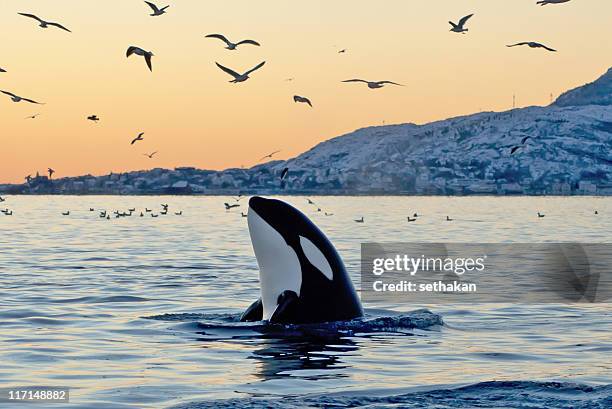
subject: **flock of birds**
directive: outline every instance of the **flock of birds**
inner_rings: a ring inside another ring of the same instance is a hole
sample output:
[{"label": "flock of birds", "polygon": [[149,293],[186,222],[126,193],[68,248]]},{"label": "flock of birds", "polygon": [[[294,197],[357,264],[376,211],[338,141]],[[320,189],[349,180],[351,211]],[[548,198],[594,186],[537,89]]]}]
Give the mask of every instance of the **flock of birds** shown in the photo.
[{"label": "flock of birds", "polygon": [[[105,210],[98,210],[99,214],[99,218],[103,219],[110,220],[112,214],[114,218],[119,218],[130,217],[138,213],[137,208],[130,208],[126,211],[116,210],[112,212]],[[158,213],[151,209],[145,207],[143,210],[139,211],[139,217],[145,217],[145,215],[150,215],[150,217],[155,218],[169,214],[169,204],[161,204],[161,209]],[[226,213],[241,207],[240,203],[246,196],[239,194],[233,198],[233,203],[224,202]],[[306,198],[307,204],[315,209],[317,213],[322,213],[327,217],[334,216],[334,213],[323,211],[321,207],[310,198]],[[407,216],[407,223],[415,222],[423,216],[415,212],[412,216]],[[7,208],[0,210],[0,212],[6,216],[13,216],[13,211]],[[363,215],[358,219],[354,219],[354,222],[362,224],[365,223],[365,217]],[[174,216],[183,216],[183,210],[174,212]],[[544,218],[546,215],[538,211],[537,218]],[[445,221],[451,222],[456,220],[447,215]],[[61,213],[64,216],[70,216],[71,212],[68,210]],[[248,213],[240,212],[242,218],[248,217]],[[0,196],[0,203],[6,202],[6,198]],[[95,212],[96,208],[89,208],[89,212]],[[594,215],[599,215],[598,211],[594,209]]]},{"label": "flock of birds", "polygon": [[[241,83],[250,79],[252,74],[264,67],[267,61],[263,61],[243,73],[215,62],[216,66],[231,77],[230,83]],[[205,38],[221,41],[227,50],[234,51],[243,46],[252,46],[261,47],[260,43],[252,39],[246,39],[235,42],[231,41],[224,34],[215,33],[205,35]],[[36,22],[41,29],[54,28],[71,33],[73,32],[64,25],[57,22],[45,20],[34,14],[28,13],[18,13],[19,15],[32,20]],[[153,52],[134,45],[127,47],[126,57],[138,56],[143,58],[149,70],[153,72]],[[388,85],[403,86],[402,84],[388,80],[380,80],[374,81],[357,78],[341,81],[345,83],[363,83],[370,89],[379,89]],[[475,15],[470,14],[463,17],[456,22],[448,21],[451,26],[450,32],[465,34],[469,31],[466,24]],[[150,17],[158,17],[166,14],[170,6],[166,5],[161,7],[151,1],[144,1],[151,11]],[[44,104],[34,99],[27,98],[10,91],[0,90],[4,94],[8,96],[15,103],[24,102],[40,105]],[[556,50],[541,43],[533,41],[526,41],[506,45],[510,47],[525,46],[532,48],[540,48],[552,52]],[[313,104],[310,98],[300,95],[293,95],[294,103],[305,104],[312,108]],[[542,0],[536,2],[541,6],[566,3],[572,0]],[[133,145],[144,140],[144,132],[140,132],[137,137],[133,138],[129,144]],[[511,148],[510,154],[513,155],[523,147],[527,139],[524,139],[521,144]],[[96,114],[87,116],[87,120],[97,123],[102,119]],[[151,160],[157,155],[159,151],[155,151],[142,154]],[[270,158],[280,151],[275,151],[274,153],[265,156],[259,161]],[[283,185],[287,170],[283,169],[281,180]],[[345,48],[339,50],[338,54],[345,54],[349,50]],[[27,116],[26,119],[36,119],[40,114]],[[0,72],[6,72],[4,68],[0,68]],[[293,77],[286,80],[292,81]]]},{"label": "flock of birds", "polygon": [[[263,61],[250,69],[242,73],[215,62],[216,66],[231,77],[230,83],[241,83],[249,80],[251,75],[265,65],[267,61]],[[221,41],[227,50],[235,51],[242,46],[252,46],[261,47],[260,43],[252,39],[246,39],[235,42],[231,41],[223,34],[214,33],[205,35],[205,38]],[[143,58],[149,70],[153,72],[153,61],[154,53],[137,46],[128,46],[126,54],[127,59],[135,55]],[[71,33],[72,31],[60,23],[45,20],[34,14],[26,13],[17,13],[22,16],[37,22],[39,27],[44,29],[52,27]],[[371,81],[357,78],[341,81],[345,83],[363,83],[370,89],[379,89],[388,85],[403,86],[399,83],[387,80]],[[448,21],[451,26],[450,32],[465,34],[469,31],[466,25],[475,14],[470,14],[463,17],[456,22]],[[15,103],[24,102],[42,105],[42,103],[30,98],[26,98],[10,91],[0,90],[4,94],[8,96]],[[528,41],[506,45],[510,47],[525,46],[532,48],[540,48],[552,52],[557,51],[539,42]],[[151,17],[158,17],[164,15],[170,6],[160,7],[151,1],[144,1],[152,11]],[[296,103],[306,104],[312,108],[313,104],[310,98],[299,95],[294,95],[292,100]],[[528,136],[523,138],[520,144],[511,147],[509,154],[513,155],[523,148],[530,137]],[[572,0],[542,0],[536,2],[541,6],[566,3]],[[144,141],[144,132],[140,132],[137,136],[132,138],[130,142],[132,146],[139,142]],[[280,175],[281,187],[284,187],[286,177],[289,172],[289,168],[283,168]],[[269,159],[281,151],[277,150],[262,157],[259,162]],[[98,124],[100,117],[94,114],[87,117],[88,120]],[[150,153],[142,153],[146,158],[153,159],[159,151],[154,151]],[[27,116],[26,119],[36,119],[40,114]],[[344,55],[348,49],[341,49],[337,52]],[[49,179],[55,171],[49,167]],[[32,175],[28,175],[25,179],[29,183]],[[6,70],[0,68],[0,72],[6,72]],[[286,80],[292,81],[293,77]]]}]

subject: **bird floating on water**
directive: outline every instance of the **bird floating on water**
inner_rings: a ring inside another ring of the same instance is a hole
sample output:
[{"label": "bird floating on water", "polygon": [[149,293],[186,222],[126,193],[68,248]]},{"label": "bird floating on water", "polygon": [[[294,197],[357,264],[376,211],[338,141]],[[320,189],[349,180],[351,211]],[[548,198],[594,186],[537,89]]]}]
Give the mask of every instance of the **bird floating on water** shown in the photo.
[{"label": "bird floating on water", "polygon": [[0,203],[7,201],[6,200],[6,199],[0,196]]},{"label": "bird floating on water", "polygon": [[297,95],[296,94],[293,98],[294,102],[297,103],[305,103],[309,105],[310,107],[314,107],[313,106],[311,102],[308,98]]},{"label": "bird floating on water", "polygon": [[448,215],[446,218],[446,221],[453,221],[453,219],[451,219]]},{"label": "bird floating on water", "polygon": [[255,71],[259,69],[265,65],[265,60],[253,68],[242,74],[239,73],[221,65],[219,63],[215,63],[220,69],[234,78],[234,79],[228,82],[232,83],[238,83],[243,82],[249,79],[249,75]]},{"label": "bird floating on water", "polygon": [[218,39],[222,41],[226,44],[226,49],[231,50],[236,50],[239,45],[247,44],[256,46],[260,46],[261,44],[253,40],[248,39],[240,41],[241,42],[235,43],[234,43],[228,40],[224,35],[220,34],[209,34],[204,37],[209,38],[213,38]]},{"label": "bird floating on water", "polygon": [[363,216],[359,219],[353,220],[357,223],[364,223],[365,221],[364,217]]},{"label": "bird floating on water", "polygon": [[545,214],[541,214],[539,211],[537,214],[538,218],[544,218],[545,216]]},{"label": "bird floating on water", "polygon": [[64,216],[68,216],[70,215],[70,211],[65,211],[67,212],[62,212],[63,217]]},{"label": "bird floating on water", "polygon": [[452,27],[450,30],[451,32],[466,34],[469,30],[470,29],[466,28],[465,27],[466,22],[475,14],[470,14],[460,19],[458,23],[457,24],[453,23],[455,22],[449,21],[449,25],[450,23]]},{"label": "bird floating on water", "polygon": [[411,218],[409,215],[407,218],[408,223],[409,222],[414,222],[418,219],[415,218]]},{"label": "bird floating on water", "polygon": [[131,145],[133,145],[138,141],[142,141],[145,139],[143,138],[144,132],[142,132],[138,134],[138,136],[131,141]]},{"label": "bird floating on water", "polygon": [[130,57],[133,53],[134,54],[144,57],[145,60],[148,67],[151,72],[153,71],[152,66],[152,57],[154,56],[153,52],[149,51],[147,51],[139,47],[133,46],[131,46],[127,48],[126,57]]},{"label": "bird floating on water", "polygon": [[404,86],[401,84],[390,81],[370,81],[359,79],[349,79],[351,80],[347,80],[341,81],[345,83],[357,82],[361,82],[367,84],[368,88],[373,89],[377,89],[382,88],[387,84],[399,86]]},{"label": "bird floating on water", "polygon": [[234,204],[224,203],[225,209],[228,210],[232,210],[230,209],[240,207],[240,205],[238,204]]},{"label": "bird floating on water", "polygon": [[41,105],[43,104],[34,100],[22,97],[7,91],[0,90],[0,92],[4,93],[6,95],[10,96],[12,101],[16,103],[23,101],[35,104],[39,104]]},{"label": "bird floating on water", "polygon": [[166,11],[165,10],[171,6],[163,6],[165,7],[160,8],[155,4],[151,2],[147,1],[144,2],[151,8],[153,12],[154,13],[149,16],[160,16],[166,13]]},{"label": "bird floating on water", "polygon": [[51,26],[56,27],[68,32],[72,32],[70,30],[64,26],[58,23],[43,20],[35,15],[26,13],[18,13],[18,14],[35,20],[39,22],[39,27],[44,28],[48,28],[48,26]]},{"label": "bird floating on water", "polygon": [[556,52],[557,50],[546,46],[540,43],[536,42],[519,42],[519,43],[508,45],[506,46],[508,47],[525,46],[525,45],[531,48],[542,48],[551,52]]}]

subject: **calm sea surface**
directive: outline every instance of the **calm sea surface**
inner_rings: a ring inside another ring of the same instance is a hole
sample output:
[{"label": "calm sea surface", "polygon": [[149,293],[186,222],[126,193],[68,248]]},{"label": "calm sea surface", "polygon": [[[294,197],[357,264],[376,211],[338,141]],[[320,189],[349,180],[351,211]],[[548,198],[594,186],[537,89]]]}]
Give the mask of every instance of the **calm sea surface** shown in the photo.
[{"label": "calm sea surface", "polygon": [[[13,216],[0,215],[0,387],[42,385],[71,387],[71,404],[48,406],[58,408],[134,408],[199,407],[195,402],[235,403],[234,398],[273,398],[277,396],[320,396],[321,405],[333,393],[357,394],[370,393],[394,394],[417,390],[472,385],[487,381],[567,382],[592,386],[612,384],[612,304],[579,305],[364,305],[368,312],[384,310],[406,313],[423,307],[441,316],[446,325],[404,333],[382,332],[310,339],[259,336],[248,330],[215,325],[242,311],[258,297],[258,272],[242,210],[247,212],[245,198],[241,207],[227,212],[222,203],[235,200],[229,197],[115,197],[9,196],[0,207],[13,210]],[[311,197],[323,211],[307,204],[305,197],[286,197],[325,231],[340,253],[359,289],[360,242],[574,242],[603,243],[612,241],[612,198]],[[161,202],[169,205],[168,215],[138,217],[146,207],[159,214]],[[115,219],[111,211],[136,208],[135,216]],[[112,220],[99,218],[98,209],[108,209]],[[422,215],[416,223],[406,223],[406,215]],[[364,225],[352,221],[363,216]],[[455,222],[443,221],[449,214]],[[538,220],[537,211],[547,214]]]}]

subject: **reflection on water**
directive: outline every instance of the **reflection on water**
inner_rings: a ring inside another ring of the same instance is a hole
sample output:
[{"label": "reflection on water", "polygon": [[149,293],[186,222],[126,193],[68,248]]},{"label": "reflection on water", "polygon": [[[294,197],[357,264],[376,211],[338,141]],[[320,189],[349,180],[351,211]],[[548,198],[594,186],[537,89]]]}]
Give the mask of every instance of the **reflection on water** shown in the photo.
[{"label": "reflection on water", "polygon": [[[360,331],[346,327],[333,334],[307,333],[281,335],[247,327],[225,328],[228,316],[235,317],[258,297],[258,272],[241,209],[225,212],[225,197],[52,197],[10,197],[2,204],[15,212],[0,219],[0,387],[34,385],[72,386],[70,408],[157,408],[194,400],[293,394],[297,396],[446,384],[469,384],[491,380],[568,380],[576,382],[610,383],[610,364],[612,320],[609,305],[417,305],[392,303],[365,306],[370,312],[374,307],[403,313],[424,307],[442,316],[446,325],[434,331],[419,327],[403,332]],[[392,197],[314,198],[318,205],[335,216],[327,217],[306,204],[305,198],[291,197],[286,199],[306,211],[336,245],[359,288],[360,242],[607,242],[612,236],[612,200],[599,198],[398,198]],[[168,216],[102,219],[88,208],[112,210],[159,208],[161,203],[171,204]],[[406,223],[406,215],[421,214],[417,222]],[[366,222],[361,225],[352,221],[363,216]],[[167,314],[166,319],[145,318]],[[538,220],[538,210],[548,216]],[[454,222],[444,222],[448,214]],[[71,216],[60,216],[69,209]],[[182,209],[183,216],[172,215]]]}]

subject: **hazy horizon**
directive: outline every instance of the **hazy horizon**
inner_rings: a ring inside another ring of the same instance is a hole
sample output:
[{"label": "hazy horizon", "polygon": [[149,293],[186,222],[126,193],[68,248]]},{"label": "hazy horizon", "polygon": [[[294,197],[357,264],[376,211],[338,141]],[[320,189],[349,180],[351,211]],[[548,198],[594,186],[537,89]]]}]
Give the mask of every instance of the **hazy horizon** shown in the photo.
[{"label": "hazy horizon", "polygon": [[[103,8],[88,2],[4,1],[0,16],[5,46],[0,58],[0,88],[47,104],[41,106],[11,102],[7,96],[0,95],[0,130],[3,147],[0,157],[0,183],[22,183],[24,176],[53,167],[57,177],[185,166],[212,169],[254,166],[263,155],[279,149],[278,159],[293,157],[330,138],[367,126],[407,122],[424,123],[481,111],[501,111],[512,108],[512,97],[516,94],[516,106],[546,105],[562,92],[595,80],[611,66],[612,43],[601,40],[612,34],[609,20],[612,4],[603,0],[579,1],[541,7],[533,0],[510,2],[484,0],[466,1],[443,0],[434,5],[393,0],[378,8],[364,1],[290,3],[274,0],[259,5],[245,0],[233,2],[232,7],[187,0],[177,3],[157,1],[158,5],[172,4],[165,16],[151,17],[145,2],[106,1]],[[267,64],[243,84],[228,84],[229,77],[215,66],[215,61],[239,71],[246,70],[265,60]],[[231,40],[254,39],[262,43],[262,47],[244,46],[233,52],[224,49],[220,41],[203,37],[209,33],[225,33]],[[394,80],[406,86],[370,90],[362,84],[341,84],[344,79]],[[18,12],[32,13],[67,26],[72,34],[51,27],[45,30]],[[129,44],[155,52],[151,74],[140,56],[124,57]],[[467,35],[450,33],[448,22],[474,12]],[[553,53],[521,47],[509,49],[504,45],[521,41],[539,41],[560,51]],[[294,93],[311,98],[314,108],[292,102]],[[131,147],[130,139],[145,131],[145,140]],[[85,119],[94,113],[102,119],[97,125]],[[152,160],[142,154],[160,151]],[[33,120],[23,119],[38,112],[41,116]]]}]

